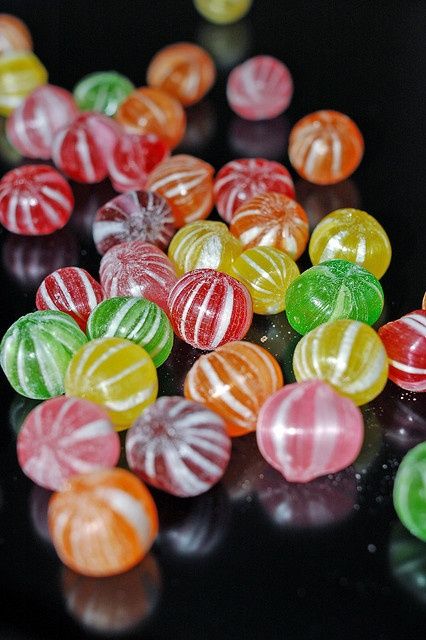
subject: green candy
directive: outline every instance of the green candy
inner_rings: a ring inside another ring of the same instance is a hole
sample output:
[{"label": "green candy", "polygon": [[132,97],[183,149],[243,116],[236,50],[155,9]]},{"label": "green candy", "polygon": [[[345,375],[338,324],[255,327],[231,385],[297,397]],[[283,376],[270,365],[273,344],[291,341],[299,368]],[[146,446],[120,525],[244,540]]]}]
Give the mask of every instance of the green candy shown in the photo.
[{"label": "green candy", "polygon": [[105,337],[118,337],[127,339],[144,348],[153,360],[155,366],[159,367],[169,356],[173,346],[173,331],[169,320],[163,310],[154,303],[140,297],[114,297],[101,302],[92,312],[89,317],[86,330],[89,339]]},{"label": "green candy", "polygon": [[73,93],[76,102],[80,109],[84,111],[93,111],[100,112],[109,116],[113,116],[122,102],[135,88],[132,82],[126,77],[114,71],[96,72],[88,75],[81,79],[74,88]]},{"label": "green candy", "polygon": [[329,321],[340,319],[351,319],[361,321],[371,325],[377,321],[383,309],[384,299],[383,290],[377,278],[363,267],[345,260],[337,259],[323,262],[307,270],[295,279],[289,287],[286,296],[286,312],[289,323],[297,332],[303,335],[320,325]]},{"label": "green candy", "polygon": [[68,314],[51,310],[34,312],[19,318],[6,332],[0,344],[0,363],[7,378],[12,387],[20,394],[29,398],[38,399],[44,399],[64,394],[64,378],[69,363],[74,354],[88,341],[86,337],[77,324]]},{"label": "green candy", "polygon": [[394,506],[399,518],[404,526],[415,536],[421,540],[426,541],[426,442],[417,445],[406,454],[401,463],[395,478],[393,497]]}]

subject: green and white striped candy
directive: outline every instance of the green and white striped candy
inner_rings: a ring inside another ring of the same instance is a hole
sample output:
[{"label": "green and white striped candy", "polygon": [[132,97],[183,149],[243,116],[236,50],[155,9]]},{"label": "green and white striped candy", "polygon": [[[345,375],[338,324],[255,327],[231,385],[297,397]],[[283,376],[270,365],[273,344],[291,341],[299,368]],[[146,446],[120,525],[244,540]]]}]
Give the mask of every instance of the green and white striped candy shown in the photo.
[{"label": "green and white striped candy", "polygon": [[95,111],[103,113],[108,116],[113,116],[121,103],[135,88],[132,82],[126,77],[114,71],[102,71],[89,74],[80,80],[74,88],[73,94],[77,104],[82,111]]},{"label": "green and white striped candy", "polygon": [[413,535],[426,542],[426,441],[419,444],[408,452],[403,459],[396,474],[393,493],[393,501],[395,509],[402,523]]}]

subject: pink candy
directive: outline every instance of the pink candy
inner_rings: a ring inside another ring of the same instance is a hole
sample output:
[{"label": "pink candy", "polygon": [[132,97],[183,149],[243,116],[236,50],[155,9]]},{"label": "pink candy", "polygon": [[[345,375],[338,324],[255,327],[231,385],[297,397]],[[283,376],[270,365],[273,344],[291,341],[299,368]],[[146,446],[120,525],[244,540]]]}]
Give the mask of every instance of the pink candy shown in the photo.
[{"label": "pink candy", "polygon": [[169,149],[165,142],[153,134],[144,135],[123,133],[118,138],[113,148],[111,156],[108,160],[108,169],[112,184],[115,190],[121,192],[144,189],[145,187],[148,175],[154,168],[158,164],[169,155]]}]

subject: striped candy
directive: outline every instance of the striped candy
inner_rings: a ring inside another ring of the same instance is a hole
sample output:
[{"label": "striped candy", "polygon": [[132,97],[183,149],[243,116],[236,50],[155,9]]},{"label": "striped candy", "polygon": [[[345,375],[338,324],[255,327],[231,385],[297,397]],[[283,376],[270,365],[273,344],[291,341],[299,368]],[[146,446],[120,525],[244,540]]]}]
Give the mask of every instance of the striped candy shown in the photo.
[{"label": "striped candy", "polygon": [[17,445],[18,460],[23,472],[37,484],[51,490],[61,490],[67,479],[73,476],[115,466],[120,456],[120,440],[107,415],[99,406],[79,398],[68,398],[61,396],[44,402],[31,411],[24,422],[18,436]]},{"label": "striped candy", "polygon": [[176,226],[181,227],[188,223],[207,217],[213,208],[213,167],[207,163],[193,156],[182,154],[178,154],[160,163],[152,172],[148,178],[147,189],[156,192],[167,200],[172,209]]},{"label": "striped candy", "polygon": [[283,386],[283,374],[276,359],[260,346],[247,342],[232,342],[218,348],[214,352],[201,356],[195,363],[188,373],[185,382],[184,395],[189,399],[202,403],[220,415],[225,421],[230,436],[240,436],[256,429],[256,423],[260,409],[269,396]]},{"label": "striped candy", "polygon": [[387,323],[379,329],[379,335],[385,347],[389,361],[389,378],[396,384],[406,390],[420,392],[426,391],[426,310],[419,309],[408,314],[395,321]]},{"label": "striped candy", "polygon": [[63,227],[69,220],[74,204],[74,198],[70,187],[64,178],[52,167],[45,165],[26,165],[12,170],[5,174],[0,182],[0,222],[11,232],[23,235],[45,235]]},{"label": "striped candy", "polygon": [[164,160],[169,154],[169,149],[165,142],[156,135],[152,134],[143,135],[139,134],[124,134],[118,137],[110,157],[108,157],[108,169],[111,181],[115,190],[121,192],[144,189],[149,174],[154,168],[158,164]]},{"label": "striped candy", "polygon": [[158,532],[158,515],[153,499],[144,485],[131,473],[123,469],[110,469],[90,473],[70,479],[65,489],[53,495],[49,503],[48,520],[51,537],[56,550],[64,564],[81,574],[96,577],[109,576],[124,572],[137,564],[149,550]]},{"label": "striped candy", "polygon": [[93,111],[102,113],[108,116],[114,116],[118,107],[122,102],[134,89],[133,83],[126,77],[114,71],[102,71],[89,74],[82,78],[73,89],[73,93],[76,101],[79,107],[82,111]]},{"label": "striped candy", "polygon": [[37,56],[30,51],[8,51],[0,55],[0,116],[6,116],[10,115],[34,89],[46,83],[48,78],[48,74],[46,69]]},{"label": "striped candy", "polygon": [[387,381],[388,369],[386,354],[383,344],[374,330],[362,322],[351,320],[336,320],[322,325],[311,331],[302,338],[295,348],[293,359],[293,368],[296,379],[300,381],[318,378],[328,382],[337,392],[351,399],[358,405],[364,404],[374,399],[383,389]]},{"label": "striped candy", "polygon": [[174,331],[183,340],[195,348],[206,350],[212,350],[225,343],[243,338],[249,329],[253,315],[250,295],[245,287],[229,275],[210,269],[198,269],[187,274],[180,278],[170,292],[168,300],[169,313]]},{"label": "striped candy", "polygon": [[197,403],[177,396],[165,397],[160,398],[138,418],[126,435],[126,455],[130,468],[145,481],[162,490],[177,496],[186,497],[200,495],[217,483],[223,475],[231,454],[231,442],[226,432],[224,421],[216,413]]},{"label": "striped candy", "polygon": [[426,542],[426,530],[425,513],[426,509],[425,486],[426,456],[426,443],[422,442],[408,452],[402,460],[395,478],[393,493],[393,501],[395,509],[402,523],[413,535]]},{"label": "striped candy", "polygon": [[214,183],[214,196],[215,204],[219,214],[227,223],[231,222],[233,214],[241,205],[255,196],[267,192],[279,192],[292,198],[296,197],[292,179],[286,168],[280,163],[260,158],[245,158],[243,159],[233,160],[224,165],[217,174]]},{"label": "striped candy", "polygon": [[349,466],[357,457],[362,446],[364,431],[362,414],[352,401],[337,394],[325,383],[319,380],[314,380],[289,385],[279,390],[266,400],[260,411],[257,423],[256,437],[260,451],[268,463],[279,471],[289,482],[308,482],[318,477],[339,471]]},{"label": "striped candy", "polygon": [[84,332],[90,312],[103,300],[103,292],[99,283],[84,269],[77,267],[66,267],[57,270],[46,277],[41,284],[36,295],[36,306],[38,310],[51,309],[65,312],[75,320]]},{"label": "striped candy", "polygon": [[115,297],[104,301],[93,310],[88,320],[87,327],[87,334],[90,339],[105,337],[114,337],[125,338],[144,348],[152,359],[156,367],[160,366],[169,356],[173,346],[173,330],[165,312],[154,303],[143,298],[129,297]]},{"label": "striped candy", "polygon": [[0,55],[2,55],[6,52],[11,51],[17,51],[32,50],[33,46],[31,34],[25,23],[17,17],[11,14],[1,13],[0,16]]}]

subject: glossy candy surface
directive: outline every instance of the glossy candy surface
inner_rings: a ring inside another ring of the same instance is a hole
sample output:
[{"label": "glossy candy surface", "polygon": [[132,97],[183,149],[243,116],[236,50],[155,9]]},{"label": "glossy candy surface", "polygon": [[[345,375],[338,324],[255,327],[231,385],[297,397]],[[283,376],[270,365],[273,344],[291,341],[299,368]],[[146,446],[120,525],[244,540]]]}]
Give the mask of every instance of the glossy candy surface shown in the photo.
[{"label": "glossy candy surface", "polygon": [[194,0],[194,5],[202,16],[211,22],[217,24],[229,24],[241,19],[249,10],[252,4],[253,0]]},{"label": "glossy candy surface", "polygon": [[175,495],[184,497],[200,495],[217,483],[223,475],[231,454],[231,442],[226,432],[225,423],[220,416],[198,403],[177,396],[171,397],[163,396],[143,412],[126,435],[126,455],[130,468],[145,481],[162,490]]},{"label": "glossy candy surface", "polygon": [[424,481],[426,470],[426,443],[422,442],[408,452],[403,459],[396,474],[393,492],[393,503],[398,516],[405,527],[415,536],[426,542],[426,498],[424,490]]},{"label": "glossy candy surface", "polygon": [[102,71],[92,73],[81,79],[74,88],[73,93],[77,104],[82,111],[93,111],[100,112],[108,116],[113,116],[122,102],[134,89],[133,83],[126,77],[114,71]]},{"label": "glossy candy surface", "polygon": [[317,225],[312,234],[309,246],[309,253],[311,260],[314,265],[327,260],[336,259],[343,259],[359,264],[375,275],[379,279],[384,275],[390,263],[391,257],[391,248],[388,236],[383,228],[374,217],[363,211],[357,209],[343,208],[330,213]]},{"label": "glossy candy surface", "polygon": [[4,116],[8,116],[16,107],[20,105],[24,98],[29,94],[37,87],[46,83],[48,78],[47,70],[35,54],[30,51],[10,51],[0,55],[0,115]]},{"label": "glossy candy surface", "polygon": [[374,399],[383,389],[387,380],[388,368],[386,352],[380,339],[374,330],[364,323],[353,320],[336,320],[320,326],[306,334],[297,345],[293,357],[293,369],[297,382],[318,378],[327,382],[340,394],[349,398],[358,405],[364,404]]},{"label": "glossy candy surface", "polygon": [[31,51],[33,47],[32,38],[29,30],[23,21],[11,14],[1,13],[0,16],[0,56],[9,51]]},{"label": "glossy candy surface", "polygon": [[170,292],[168,300],[170,318],[175,332],[180,338],[195,348],[206,350],[212,350],[230,341],[242,339],[246,334],[251,324],[253,313],[250,295],[245,286],[227,274],[210,269],[199,269],[188,273],[180,278]]},{"label": "glossy candy surface", "polygon": [[25,474],[37,484],[52,490],[61,490],[67,479],[74,476],[116,466],[120,455],[120,439],[106,413],[98,406],[80,398],[69,398],[61,396],[46,401],[34,408],[27,417],[18,435],[17,446],[18,461]]},{"label": "glossy candy surface", "polygon": [[232,218],[230,230],[242,243],[245,249],[257,246],[274,246],[296,259],[302,254],[308,241],[308,218],[302,207],[296,202],[287,196],[271,192],[267,192],[251,199],[236,210]]},{"label": "glossy candy surface", "polygon": [[108,169],[110,178],[113,186],[116,191],[123,192],[134,190],[139,190],[145,187],[148,175],[154,168],[158,164],[166,158],[169,154],[169,149],[166,143],[155,134],[128,134],[122,133],[118,137],[108,161]]},{"label": "glossy candy surface", "polygon": [[185,397],[202,403],[220,415],[225,421],[230,436],[240,436],[256,429],[256,424],[260,408],[271,394],[278,390],[283,384],[282,372],[276,359],[260,346],[247,342],[231,342],[220,347],[211,353],[201,356],[195,363],[187,374],[184,391]]},{"label": "glossy candy surface", "polygon": [[21,317],[11,326],[5,334],[0,345],[1,365],[10,384],[17,392],[29,398],[42,399],[53,397],[64,393],[64,381],[65,373],[73,355],[87,342],[87,338],[73,319],[66,314],[58,311],[38,311]]},{"label": "glossy candy surface", "polygon": [[276,117],[287,109],[291,101],[293,93],[293,81],[289,69],[279,60],[269,55],[258,55],[246,61],[232,70],[228,78],[226,92],[229,105],[236,114],[248,120],[268,120]]},{"label": "glossy candy surface", "polygon": [[52,167],[45,165],[25,165],[10,171],[4,175],[0,182],[0,223],[10,231],[17,234],[34,236],[49,234],[63,227],[69,220],[74,204],[74,199],[72,191],[66,180]]},{"label": "glossy candy surface", "polygon": [[289,323],[298,333],[305,334],[319,325],[329,321],[346,318],[361,321],[371,325],[377,321],[382,311],[384,302],[384,295],[383,290],[377,278],[364,268],[345,260],[330,260],[308,269],[293,282],[286,293],[286,312]]},{"label": "glossy candy surface", "polygon": [[48,516],[49,529],[55,549],[63,562],[72,569],[84,575],[100,577],[112,575],[126,571],[141,561],[150,548],[158,532],[158,516],[154,501],[145,486],[131,473],[123,469],[111,469],[83,475],[70,479],[65,489],[53,495],[49,503]]},{"label": "glossy candy surface", "polygon": [[289,385],[279,390],[267,399],[260,411],[257,423],[256,437],[260,451],[268,463],[279,471],[289,482],[308,482],[317,477],[337,472],[349,466],[357,458],[362,445],[364,433],[362,414],[352,401],[339,395],[327,384],[319,380],[313,380]]}]

